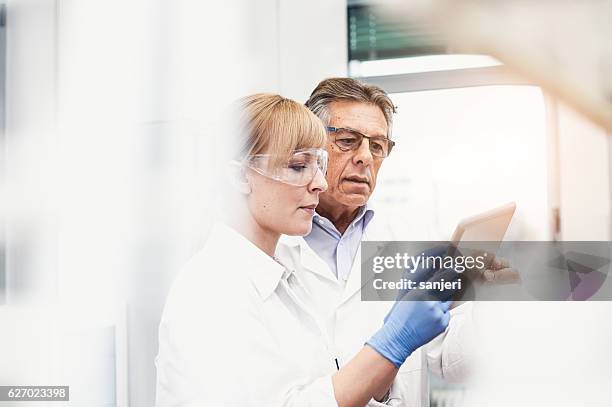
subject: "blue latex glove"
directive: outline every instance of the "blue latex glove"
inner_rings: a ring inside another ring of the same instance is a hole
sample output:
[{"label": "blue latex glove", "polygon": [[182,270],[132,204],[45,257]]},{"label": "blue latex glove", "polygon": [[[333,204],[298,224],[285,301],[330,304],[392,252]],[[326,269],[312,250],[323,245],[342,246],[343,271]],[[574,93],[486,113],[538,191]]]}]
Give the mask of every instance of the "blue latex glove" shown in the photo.
[{"label": "blue latex glove", "polygon": [[451,301],[405,301],[399,300],[385,319],[383,327],[370,338],[366,343],[391,362],[398,368],[402,365],[411,353],[434,338],[445,330],[450,320],[449,308]]}]

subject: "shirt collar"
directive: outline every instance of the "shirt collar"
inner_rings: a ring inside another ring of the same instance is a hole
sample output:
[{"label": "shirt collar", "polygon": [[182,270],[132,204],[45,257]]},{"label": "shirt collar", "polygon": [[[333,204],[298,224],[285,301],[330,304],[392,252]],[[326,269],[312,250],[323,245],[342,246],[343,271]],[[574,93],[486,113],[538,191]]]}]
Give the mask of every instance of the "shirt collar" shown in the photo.
[{"label": "shirt collar", "polygon": [[[274,292],[285,272],[286,268],[274,259],[269,256],[241,234],[231,227],[223,223],[219,223],[214,226],[208,239],[216,245],[225,246],[220,248],[219,253],[233,253],[233,258],[226,259],[231,262],[235,259],[241,262],[244,271],[253,283],[260,296],[265,300]],[[230,268],[224,272],[232,272]]]},{"label": "shirt collar", "polygon": [[[356,217],[353,220],[349,226],[349,227],[355,225],[363,219],[363,229],[365,229],[370,222],[373,217],[375,212],[370,203],[366,203],[366,205],[362,206],[359,210]],[[336,228],[330,220],[322,216],[315,212],[313,217],[313,221],[314,225],[317,225],[328,231],[331,230],[336,234],[340,235],[339,231]]]},{"label": "shirt collar", "polygon": [[364,209],[363,217],[364,221],[363,228],[365,229],[370,222],[373,217],[375,212],[374,210],[370,204],[367,204],[363,207]]}]

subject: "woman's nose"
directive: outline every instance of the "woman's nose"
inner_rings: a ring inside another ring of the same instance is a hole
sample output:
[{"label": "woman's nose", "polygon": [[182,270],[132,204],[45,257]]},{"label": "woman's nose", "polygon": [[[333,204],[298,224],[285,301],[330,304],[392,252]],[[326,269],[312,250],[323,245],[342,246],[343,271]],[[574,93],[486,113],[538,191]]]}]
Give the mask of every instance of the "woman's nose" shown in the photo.
[{"label": "woman's nose", "polygon": [[313,179],[309,185],[308,185],[310,193],[311,192],[324,192],[327,190],[328,186],[325,176],[320,169],[317,169],[317,171]]}]

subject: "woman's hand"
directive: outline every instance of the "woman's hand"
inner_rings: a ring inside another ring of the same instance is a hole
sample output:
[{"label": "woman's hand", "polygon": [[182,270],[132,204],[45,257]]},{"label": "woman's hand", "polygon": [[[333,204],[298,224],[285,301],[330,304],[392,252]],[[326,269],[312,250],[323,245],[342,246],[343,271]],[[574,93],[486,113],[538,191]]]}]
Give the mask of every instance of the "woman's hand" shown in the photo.
[{"label": "woman's hand", "polygon": [[449,307],[451,301],[421,301],[399,300],[385,319],[383,327],[369,339],[366,343],[399,368],[412,352],[430,341],[445,330],[450,320]]}]

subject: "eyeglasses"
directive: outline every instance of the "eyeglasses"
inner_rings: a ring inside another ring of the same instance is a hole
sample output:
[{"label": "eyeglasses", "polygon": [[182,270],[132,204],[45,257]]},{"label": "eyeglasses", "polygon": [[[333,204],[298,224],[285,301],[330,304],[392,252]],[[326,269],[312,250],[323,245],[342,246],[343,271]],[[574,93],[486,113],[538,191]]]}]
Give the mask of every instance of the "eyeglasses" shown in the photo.
[{"label": "eyeglasses", "polygon": [[390,154],[395,142],[384,136],[368,136],[355,130],[347,128],[326,127],[327,131],[331,133],[335,133],[334,139],[334,143],[344,152],[358,149],[361,145],[364,138],[369,139],[369,149],[372,155],[379,158],[385,158]]},{"label": "eyeglasses", "polygon": [[304,149],[294,151],[288,158],[284,155],[270,154],[263,154],[251,155],[245,160],[247,167],[266,177],[288,184],[296,186],[303,186],[307,185],[313,181],[318,171],[325,175],[327,167],[328,156],[326,149],[316,148]]}]

